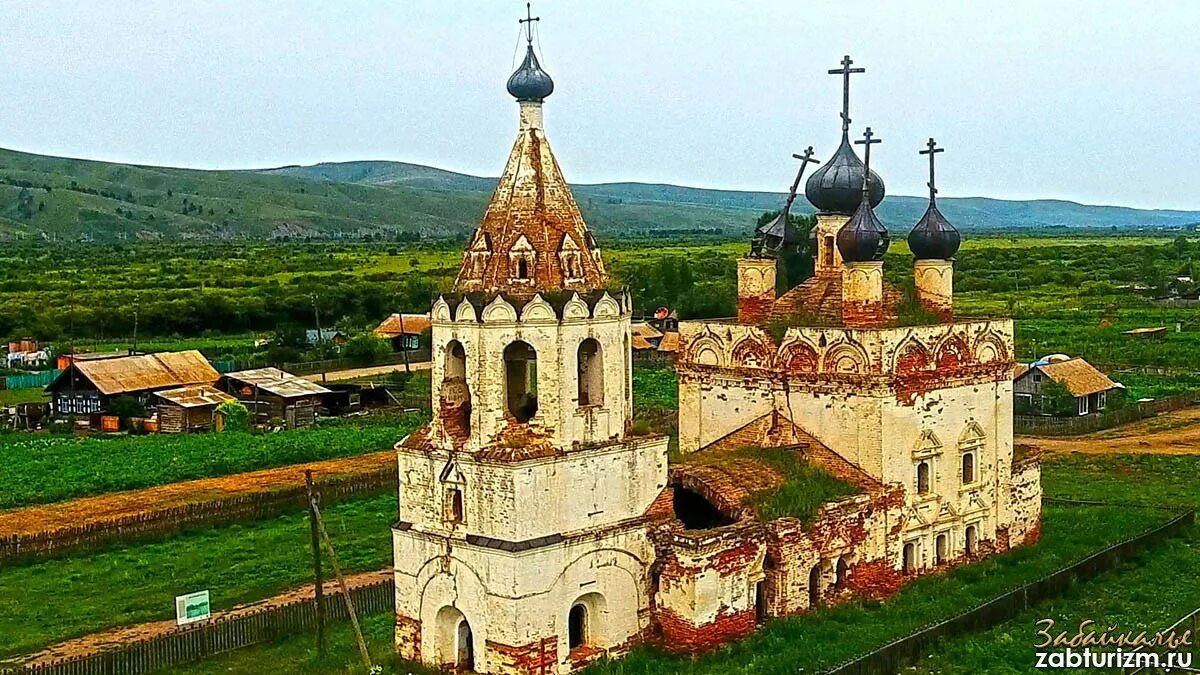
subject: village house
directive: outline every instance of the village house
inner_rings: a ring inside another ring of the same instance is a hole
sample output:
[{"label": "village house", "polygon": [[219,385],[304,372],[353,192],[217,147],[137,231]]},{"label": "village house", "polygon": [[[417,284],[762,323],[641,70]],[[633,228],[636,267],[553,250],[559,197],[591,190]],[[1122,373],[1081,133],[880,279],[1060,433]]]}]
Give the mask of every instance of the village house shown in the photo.
[{"label": "village house", "polygon": [[280,420],[289,429],[308,426],[314,423],[323,399],[331,391],[316,383],[274,367],[267,367],[227,373],[220,378],[216,385],[218,389],[234,396],[246,406],[256,423],[267,423],[273,420]]},{"label": "village house", "polygon": [[[567,673],[657,635],[668,648],[694,652],[746,635],[764,618],[790,615],[855,596],[885,598],[911,578],[1036,540],[1040,529],[1040,468],[1036,450],[1014,448],[1012,438],[1012,320],[957,320],[953,316],[951,276],[959,235],[931,202],[910,238],[923,323],[898,321],[899,293],[883,284],[881,266],[888,235],[872,211],[884,188],[853,151],[845,125],[841,148],[807,185],[807,197],[819,210],[816,277],[780,284],[804,246],[788,216],[795,188],[780,218],[755,235],[751,256],[738,262],[738,319],[678,323],[680,464],[668,467],[666,436],[632,433],[632,300],[627,290],[612,288],[599,252],[551,150],[543,125],[543,101],[554,91],[527,34],[526,56],[507,86],[519,105],[519,134],[481,222],[467,246],[453,290],[432,303],[432,421],[398,443],[399,517],[393,527],[397,650],[404,659],[480,673]],[[821,507],[811,514],[771,513],[761,505],[798,474],[828,486]]]},{"label": "village house", "polygon": [[340,346],[345,345],[348,340],[345,334],[336,329],[331,328],[319,329],[309,329],[305,331],[305,340],[307,345],[314,346],[324,343]]},{"label": "village house", "polygon": [[62,372],[46,389],[51,395],[54,413],[58,415],[82,415],[105,411],[114,398],[126,396],[136,397],[144,404],[149,403],[149,395],[153,392],[193,385],[211,384],[217,381],[219,374],[198,350],[181,351],[90,359],[86,358],[70,359]]},{"label": "village house", "polygon": [[1102,412],[1108,405],[1109,395],[1121,387],[1107,376],[1082,358],[1070,358],[1064,355],[1053,355],[1032,364],[1019,366],[1015,369],[1013,379],[1014,402],[1018,411],[1034,411],[1049,412],[1050,403],[1043,394],[1046,383],[1054,382],[1062,386],[1074,400],[1070,413],[1080,416]]},{"label": "village house", "polygon": [[236,401],[236,397],[221,391],[210,385],[196,385],[154,392],[155,403],[154,407],[158,414],[158,431],[165,433],[184,433],[210,430],[214,426],[217,407],[222,403]]},{"label": "village house", "polygon": [[373,331],[375,335],[389,341],[394,352],[418,350],[420,347],[420,336],[430,329],[431,323],[429,314],[411,314],[393,313],[383,320]]}]

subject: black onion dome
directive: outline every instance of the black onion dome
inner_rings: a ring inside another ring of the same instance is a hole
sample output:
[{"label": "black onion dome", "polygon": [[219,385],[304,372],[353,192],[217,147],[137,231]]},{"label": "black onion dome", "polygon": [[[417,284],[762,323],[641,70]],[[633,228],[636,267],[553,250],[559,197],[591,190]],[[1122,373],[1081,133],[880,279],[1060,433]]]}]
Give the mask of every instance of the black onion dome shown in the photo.
[{"label": "black onion dome", "polygon": [[910,232],[907,239],[910,248],[916,260],[949,260],[954,256],[959,248],[961,240],[960,234],[952,224],[948,222],[938,209],[935,201],[931,201],[927,210],[923,216]]},{"label": "black onion dome", "polygon": [[554,86],[552,79],[541,67],[535,55],[532,45],[529,45],[525,59],[520,66],[510,77],[507,83],[507,91],[519,101],[528,102],[541,102],[553,92]]},{"label": "black onion dome", "polygon": [[[854,151],[847,134],[844,133],[840,145],[831,159],[812,174],[806,182],[805,195],[809,202],[821,212],[852,214],[858,207],[862,194],[864,165]],[[870,201],[872,206],[877,206],[885,196],[885,185],[876,173],[872,170],[870,181]]]},{"label": "black onion dome", "polygon": [[868,204],[864,204],[860,203],[851,218],[838,232],[836,242],[844,262],[866,262],[882,260],[890,244],[889,234],[875,214],[873,208]]},{"label": "black onion dome", "polygon": [[790,218],[789,209],[785,208],[772,220],[762,226],[759,230],[762,237],[762,252],[765,257],[777,257],[778,253],[785,248],[795,246],[801,243],[802,237]]}]

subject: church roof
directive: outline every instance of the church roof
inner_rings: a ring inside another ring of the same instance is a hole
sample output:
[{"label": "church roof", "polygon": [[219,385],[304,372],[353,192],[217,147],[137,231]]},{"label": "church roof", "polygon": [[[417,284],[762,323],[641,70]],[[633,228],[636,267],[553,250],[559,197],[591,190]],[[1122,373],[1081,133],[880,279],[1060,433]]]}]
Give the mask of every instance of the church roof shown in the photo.
[{"label": "church roof", "polygon": [[523,101],[521,105],[521,123],[517,138],[480,225],[468,245],[455,286],[456,293],[503,292],[521,295],[560,290],[588,291],[607,286],[607,277],[597,245],[587,227],[552,151],[541,124],[541,102]]},{"label": "church roof", "polygon": [[507,91],[519,101],[526,101],[541,102],[553,92],[554,86],[552,79],[541,67],[533,48],[532,44],[528,44],[525,58],[521,65],[510,77],[507,83]]},{"label": "church roof", "polygon": [[[821,212],[838,213],[849,215],[855,212],[861,200],[865,166],[853,149],[847,133],[844,132],[839,146],[832,158],[809,177],[805,187],[805,195],[809,202]],[[870,185],[870,201],[872,206],[876,206],[884,199],[885,189],[883,181],[875,172],[871,170]]]}]

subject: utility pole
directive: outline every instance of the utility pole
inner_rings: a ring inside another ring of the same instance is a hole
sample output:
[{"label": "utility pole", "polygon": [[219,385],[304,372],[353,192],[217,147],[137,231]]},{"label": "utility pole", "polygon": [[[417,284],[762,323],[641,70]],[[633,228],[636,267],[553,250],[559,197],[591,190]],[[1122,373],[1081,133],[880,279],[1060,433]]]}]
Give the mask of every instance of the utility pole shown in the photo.
[{"label": "utility pole", "polygon": [[133,336],[131,354],[136,354],[137,350],[138,331],[139,313],[139,303],[140,299],[139,296],[135,295],[134,302],[134,309],[133,316],[134,314]]},{"label": "utility pole", "polygon": [[317,506],[319,498],[314,486],[311,469],[305,469],[305,478],[309,509],[309,519],[314,572],[314,593],[317,623],[316,627],[317,631],[318,654],[323,656],[325,652],[325,609],[323,591],[323,579],[321,559],[320,530],[318,523]]},{"label": "utility pole", "polygon": [[399,314],[399,319],[401,338],[401,350],[405,366],[405,372],[410,374],[410,368],[408,351],[406,341],[407,343],[407,336],[404,329],[404,315],[402,311]]},{"label": "utility pole", "polygon": [[373,665],[361,629],[351,595],[350,589],[346,583],[333,546],[323,522],[318,505],[315,501],[309,501],[321,539],[329,553],[330,561],[350,619],[365,670],[369,672],[373,670]]}]

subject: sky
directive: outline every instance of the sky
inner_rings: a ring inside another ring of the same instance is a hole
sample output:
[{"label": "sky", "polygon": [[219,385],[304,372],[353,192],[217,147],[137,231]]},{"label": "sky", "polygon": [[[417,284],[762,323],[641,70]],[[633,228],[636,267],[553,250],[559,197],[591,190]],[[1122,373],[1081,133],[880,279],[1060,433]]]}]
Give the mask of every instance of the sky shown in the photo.
[{"label": "sky", "polygon": [[[1151,208],[1200,209],[1200,40],[1200,3],[1119,1],[887,2],[644,0],[633,2],[536,1],[539,56],[556,84],[545,111],[547,134],[568,180],[577,183],[639,181],[716,188],[785,191],[797,167],[791,155],[812,144],[818,158],[829,158],[840,136],[841,79],[826,73],[848,54],[867,71],[851,81],[852,135],[869,125],[884,142],[872,149],[872,164],[893,194],[926,195],[927,161],[917,153],[931,135],[947,150],[937,158],[939,197],[980,196],[1010,199],[1050,198]],[[132,163],[203,168],[251,168],[370,158],[414,162],[477,175],[498,175],[515,135],[517,107],[503,86],[517,61],[523,2],[438,0],[366,1],[7,1],[0,5],[0,146],[37,153]]]}]

